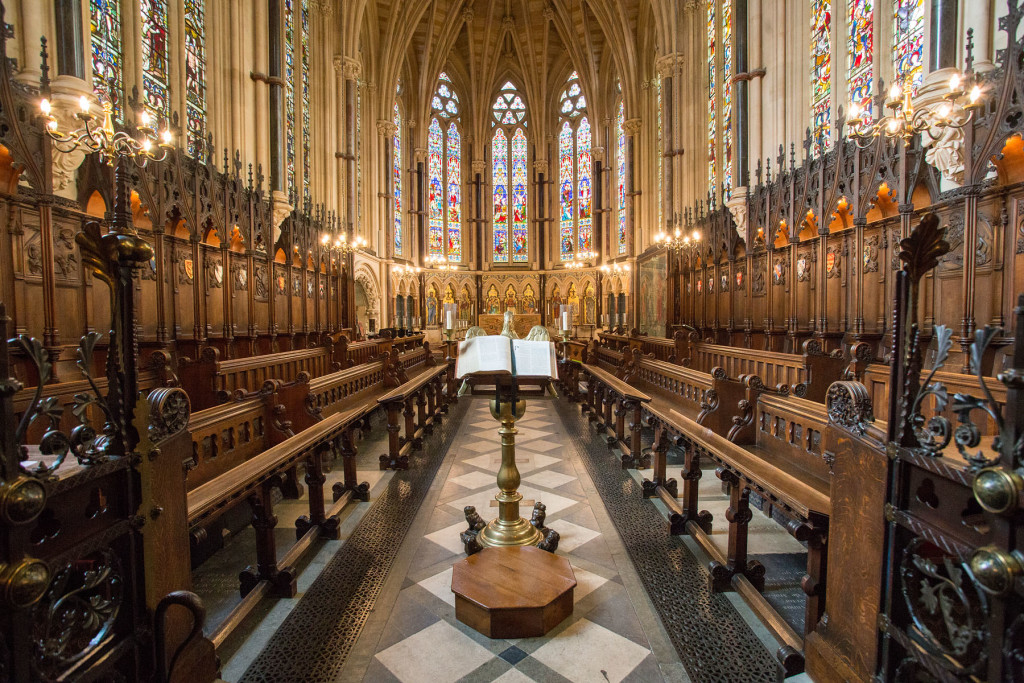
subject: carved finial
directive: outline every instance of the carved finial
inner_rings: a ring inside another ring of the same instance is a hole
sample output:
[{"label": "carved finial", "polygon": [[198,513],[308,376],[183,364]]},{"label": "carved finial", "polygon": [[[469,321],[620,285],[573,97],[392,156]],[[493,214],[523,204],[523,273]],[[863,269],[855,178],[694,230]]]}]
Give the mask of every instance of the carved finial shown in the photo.
[{"label": "carved finial", "polygon": [[968,28],[965,49],[966,54],[965,59],[965,73],[969,74],[973,72],[974,54],[973,56],[974,42],[973,36],[974,34],[974,28]]}]

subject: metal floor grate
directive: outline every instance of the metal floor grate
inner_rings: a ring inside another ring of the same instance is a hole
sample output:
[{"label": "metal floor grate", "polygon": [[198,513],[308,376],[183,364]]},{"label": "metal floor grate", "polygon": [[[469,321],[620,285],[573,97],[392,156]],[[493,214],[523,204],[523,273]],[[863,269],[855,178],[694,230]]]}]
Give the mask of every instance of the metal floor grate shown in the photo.
[{"label": "metal floor grate", "polygon": [[620,536],[634,566],[689,676],[694,683],[740,683],[771,682],[779,680],[780,670],[775,660],[724,595],[712,593],[708,585],[708,573],[680,539],[669,536],[666,520],[651,502],[643,499],[640,486],[621,466],[605,445],[604,437],[596,434],[574,406],[556,401],[556,408]]},{"label": "metal floor grate", "polygon": [[471,401],[463,400],[451,407],[439,430],[425,440],[423,450],[410,459],[410,469],[396,473],[365,515],[344,545],[335,555],[249,667],[241,679],[242,683],[332,682],[336,680],[347,657],[374,606],[404,539],[462,422]]}]

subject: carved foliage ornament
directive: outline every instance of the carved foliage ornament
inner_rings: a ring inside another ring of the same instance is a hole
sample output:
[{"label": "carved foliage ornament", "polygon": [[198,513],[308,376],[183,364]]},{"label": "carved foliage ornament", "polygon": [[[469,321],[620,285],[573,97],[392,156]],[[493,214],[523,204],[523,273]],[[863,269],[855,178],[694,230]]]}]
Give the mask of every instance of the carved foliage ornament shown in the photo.
[{"label": "carved foliage ornament", "polygon": [[862,434],[867,430],[868,425],[874,421],[872,402],[866,388],[858,382],[848,381],[838,381],[829,386],[826,397],[826,405],[830,422],[838,425],[850,431]]},{"label": "carved foliage ornament", "polygon": [[123,601],[124,584],[120,562],[110,549],[103,549],[66,565],[56,573],[45,594],[32,611],[32,624],[35,667],[45,679],[52,680],[99,647],[104,645],[113,628]]}]

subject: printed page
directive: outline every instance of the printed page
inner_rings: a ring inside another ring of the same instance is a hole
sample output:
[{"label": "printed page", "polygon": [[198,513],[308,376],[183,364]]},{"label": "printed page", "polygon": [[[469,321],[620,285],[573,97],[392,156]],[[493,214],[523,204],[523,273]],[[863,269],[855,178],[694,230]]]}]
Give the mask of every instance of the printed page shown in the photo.
[{"label": "printed page", "polygon": [[507,337],[493,335],[477,337],[461,342],[459,346],[459,354],[457,360],[456,377],[461,378],[468,374],[493,372],[503,372],[511,374],[512,369],[510,345]]},{"label": "printed page", "polygon": [[517,376],[557,378],[557,364],[554,343],[547,341],[512,340],[513,353],[515,357],[515,372]]}]

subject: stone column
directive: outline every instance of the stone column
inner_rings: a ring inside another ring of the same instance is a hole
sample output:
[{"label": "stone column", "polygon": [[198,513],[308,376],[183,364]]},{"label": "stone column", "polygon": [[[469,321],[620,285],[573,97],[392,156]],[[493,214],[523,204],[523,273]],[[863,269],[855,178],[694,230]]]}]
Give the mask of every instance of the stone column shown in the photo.
[{"label": "stone column", "polygon": [[640,118],[632,118],[624,121],[623,128],[627,136],[626,143],[627,174],[626,181],[626,194],[627,198],[626,213],[627,254],[634,254],[639,252],[639,247],[643,247],[637,238],[635,227],[635,212],[636,198],[639,194],[635,187],[635,168],[637,161],[637,155],[635,147],[636,137],[641,128],[642,122]]},{"label": "stone column", "polygon": [[384,218],[382,222],[385,227],[382,231],[385,244],[383,249],[378,249],[378,253],[382,253],[387,259],[393,259],[396,255],[394,249],[394,234],[393,207],[394,197],[391,179],[394,148],[394,137],[398,131],[398,127],[393,121],[383,120],[377,120],[377,130],[382,139],[381,141],[383,150],[383,173],[381,174],[383,182],[382,192],[378,193],[378,197],[383,200],[383,214]]},{"label": "stone column", "polygon": [[279,226],[292,209],[289,200],[286,173],[286,113],[284,109],[284,66],[283,3],[279,0],[268,0],[268,67],[270,143],[270,185],[273,207],[274,239],[276,240]]}]

